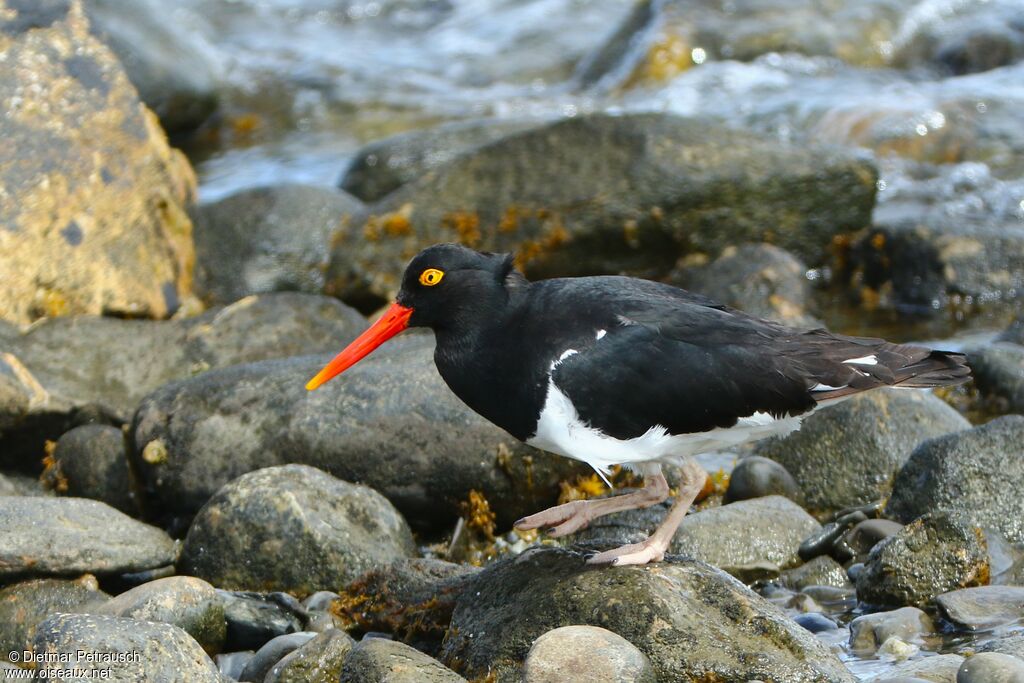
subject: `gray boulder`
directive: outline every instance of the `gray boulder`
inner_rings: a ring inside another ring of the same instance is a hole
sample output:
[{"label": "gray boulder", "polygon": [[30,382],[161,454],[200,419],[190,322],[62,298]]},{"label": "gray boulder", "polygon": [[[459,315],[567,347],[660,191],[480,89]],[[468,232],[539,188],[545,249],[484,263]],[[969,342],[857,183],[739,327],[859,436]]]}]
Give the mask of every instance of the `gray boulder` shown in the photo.
[{"label": "gray boulder", "polygon": [[804,420],[800,430],[783,438],[765,440],[755,447],[756,454],[779,462],[788,470],[804,493],[807,508],[814,513],[825,513],[876,501],[886,496],[891,489],[893,477],[916,446],[924,439],[968,428],[969,424],[959,413],[930,393],[892,389],[880,389],[854,396],[835,405],[821,409]]},{"label": "gray boulder", "polygon": [[728,486],[724,496],[724,502],[727,503],[772,495],[784,496],[798,503],[802,502],[802,493],[792,476],[781,464],[767,458],[751,455],[740,460],[730,474]]},{"label": "gray boulder", "polygon": [[180,628],[193,638],[211,655],[219,652],[226,639],[226,624],[223,604],[213,586],[200,579],[186,576],[173,576],[146,583],[126,591],[96,608],[92,613],[169,624]]},{"label": "gray boulder", "polygon": [[[56,440],[75,425],[91,421],[127,422],[143,397],[158,387],[172,381],[197,375],[211,368],[299,354],[336,351],[366,328],[366,320],[353,309],[327,297],[293,293],[279,293],[246,298],[226,307],[214,309],[196,317],[164,322],[93,317],[58,318],[47,320],[4,342],[0,359],[0,410],[11,410],[0,417],[0,463],[22,467],[35,467],[45,439]],[[9,405],[2,400],[5,385],[21,398]]]},{"label": "gray boulder", "polygon": [[821,327],[821,323],[813,318],[807,311],[811,294],[806,265],[789,252],[769,244],[745,244],[727,247],[717,259],[707,265],[687,267],[672,273],[668,282],[705,295],[718,302],[744,311],[758,317],[774,320],[793,327]]},{"label": "gray boulder", "polygon": [[564,626],[550,631],[542,635],[532,645],[524,664],[523,683],[562,683],[570,671],[576,679],[598,682],[608,682],[629,681],[637,683],[656,683],[657,679],[652,665],[645,655],[631,643],[615,633],[603,628],[592,626]]},{"label": "gray boulder", "polygon": [[53,453],[52,460],[44,471],[43,478],[48,487],[64,495],[99,500],[129,515],[139,515],[140,509],[134,478],[130,473],[126,451],[125,435],[120,428],[104,425],[85,425],[75,428],[61,436]]},{"label": "gray boulder", "polygon": [[177,544],[162,530],[135,520],[101,502],[86,499],[62,498],[0,497],[0,579],[26,576],[97,574],[118,574],[162,567],[174,563],[178,552]]},{"label": "gray boulder", "polygon": [[403,643],[380,638],[366,638],[356,645],[345,659],[340,678],[341,683],[465,683],[465,679],[436,660]]},{"label": "gray boulder", "polygon": [[401,187],[353,222],[353,236],[336,244],[325,290],[344,300],[374,296],[382,303],[396,291],[405,262],[416,250],[434,243],[454,241],[490,251],[516,251],[517,262],[530,277],[623,272],[665,276],[679,257],[693,252],[716,256],[729,245],[768,238],[812,263],[822,262],[834,235],[868,225],[875,192],[875,170],[871,164],[833,149],[791,147],[706,120],[647,114],[614,116],[595,114],[568,119],[517,133],[463,155]]},{"label": "gray boulder", "polygon": [[363,204],[344,193],[323,188],[299,185],[277,185],[243,190],[218,201],[201,205],[193,211],[196,258],[195,291],[207,304],[227,304],[245,296],[283,290],[319,293],[322,289],[331,243],[352,215],[361,210]]},{"label": "gray boulder", "polygon": [[998,342],[984,347],[967,350],[975,386],[984,400],[984,407],[988,413],[1024,413],[1024,346],[1007,342]]},{"label": "gray boulder", "polygon": [[444,124],[431,129],[410,131],[372,142],[358,150],[340,181],[340,188],[365,202],[375,202],[402,186],[470,151],[498,140],[508,135],[542,125],[544,121],[527,119],[481,119]]},{"label": "gray boulder", "polygon": [[351,636],[337,629],[331,629],[318,635],[274,664],[264,679],[265,683],[335,683],[339,680],[344,660],[355,645]]},{"label": "gray boulder", "polygon": [[854,680],[826,645],[783,615],[781,611],[725,573],[700,562],[679,559],[642,567],[589,567],[580,553],[554,548],[532,549],[513,559],[500,561],[481,571],[458,600],[442,653],[442,661],[460,664],[460,671],[470,678],[492,672],[499,683],[521,680],[521,666],[535,640],[552,629],[572,625],[599,626],[618,634],[639,648],[651,662],[660,680],[687,679],[762,680],[767,682],[844,681]]},{"label": "gray boulder", "polygon": [[37,625],[54,613],[88,613],[111,598],[99,589],[93,576],[85,576],[78,580],[38,579],[12,584],[0,589],[0,652],[4,661],[8,652],[28,649],[32,643]]},{"label": "gray boulder", "polygon": [[891,496],[886,506],[886,515],[906,523],[932,510],[956,511],[976,526],[999,530],[1007,540],[1016,543],[1024,541],[1024,499],[1018,494],[1024,487],[1024,416],[1005,416],[969,430],[932,439],[921,444],[912,454],[896,476]]},{"label": "gray boulder", "polygon": [[942,512],[922,516],[892,536],[875,546],[856,579],[857,595],[860,602],[886,606],[907,605],[921,607],[931,606],[936,597],[951,590],[987,584],[990,574],[989,557],[983,533],[958,515]]},{"label": "gray boulder", "polygon": [[1014,622],[1024,617],[1024,587],[1010,586],[982,586],[952,591],[938,596],[936,602],[942,614],[950,621],[963,627],[974,630],[990,628]]},{"label": "gray boulder", "polygon": [[302,594],[341,587],[369,569],[416,553],[411,532],[399,513],[381,495],[371,489],[339,480],[317,469],[302,465],[289,465],[253,471],[233,481],[216,493],[196,516],[185,540],[180,565],[185,573],[200,577],[222,588],[244,590],[279,590]]},{"label": "gray boulder", "polygon": [[985,653],[978,653],[965,660],[960,667],[957,674],[956,683],[1024,683],[1024,661],[1017,657],[1005,654],[987,652]]},{"label": "gray boulder", "polygon": [[[503,526],[557,501],[559,481],[583,470],[577,463],[528,448],[471,411],[449,391],[432,363],[433,340],[429,336],[412,334],[390,343],[340,377],[311,393],[303,385],[331,356],[307,357],[227,368],[159,389],[144,400],[137,413],[131,437],[149,497],[170,513],[193,514],[222,485],[248,471],[289,461],[312,465],[345,480],[365,484],[384,494],[415,526],[436,528],[453,524],[471,489],[484,493]],[[166,453],[160,460],[146,458],[147,449]]]},{"label": "gray boulder", "polygon": [[[97,673],[92,676],[99,679],[101,671],[111,669],[111,664],[94,655],[108,655],[118,661],[116,679],[128,683],[146,683],[183,680],[193,683],[222,683],[222,679],[214,663],[194,640],[182,630],[172,625],[109,616],[57,614],[40,624],[34,637],[33,648],[35,652],[51,654],[57,661],[46,667],[60,671],[77,669]],[[83,657],[83,653],[92,656],[93,661]]]}]

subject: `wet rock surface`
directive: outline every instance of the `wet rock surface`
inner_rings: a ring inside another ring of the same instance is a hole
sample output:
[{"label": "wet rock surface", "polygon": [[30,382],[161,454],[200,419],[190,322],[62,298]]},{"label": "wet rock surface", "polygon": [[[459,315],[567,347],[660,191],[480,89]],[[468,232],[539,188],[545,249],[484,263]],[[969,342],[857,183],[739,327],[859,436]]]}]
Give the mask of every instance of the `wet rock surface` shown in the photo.
[{"label": "wet rock surface", "polygon": [[[579,553],[557,549],[535,549],[514,559],[494,564],[481,572],[455,608],[450,635],[444,645],[442,661],[458,662],[460,671],[470,678],[492,670],[500,681],[519,680],[521,664],[535,640],[551,629],[569,625],[598,626],[613,631],[638,647],[650,660],[659,676],[776,681],[853,680],[823,644],[731,577],[700,562],[680,560],[644,567],[588,567]],[[756,650],[758,658],[746,656]]]},{"label": "wet rock surface", "polygon": [[666,275],[679,256],[695,252],[717,255],[732,243],[762,240],[769,225],[775,242],[814,263],[824,259],[823,248],[835,234],[866,226],[875,188],[872,164],[824,149],[796,149],[697,119],[645,114],[624,116],[595,115],[565,120],[513,135],[450,162],[395,191],[354,224],[352,237],[336,244],[325,290],[347,301],[375,297],[383,303],[398,287],[402,265],[422,247],[450,240],[490,251],[516,251],[518,262],[530,277],[626,272]]},{"label": "wet rock surface", "polygon": [[90,317],[59,318],[42,322],[6,342],[0,357],[0,388],[7,380],[23,402],[6,416],[7,425],[0,434],[0,462],[22,467],[35,467],[45,438],[55,440],[66,431],[83,422],[126,422],[144,396],[167,382],[197,375],[211,368],[264,359],[307,353],[336,351],[364,330],[367,322],[356,311],[328,297],[291,293],[277,293],[243,299],[225,308],[211,310],[193,318],[163,322]]},{"label": "wet rock surface", "polygon": [[891,537],[880,543],[873,549],[856,581],[858,599],[868,604],[893,606],[897,605],[930,606],[937,596],[950,590],[987,584],[990,577],[989,558],[983,532],[959,515],[939,512],[926,515],[916,520]]},{"label": "wet rock surface", "polygon": [[780,582],[784,585],[795,590],[802,590],[810,586],[824,586],[836,588],[852,588],[846,572],[838,562],[827,556],[819,556],[797,567],[783,571],[780,576]]},{"label": "wet rock surface", "polygon": [[30,576],[124,573],[162,567],[175,562],[178,552],[177,544],[162,530],[135,520],[100,502],[77,498],[50,498],[0,497],[0,577],[8,578]]},{"label": "wet rock surface", "polygon": [[[136,452],[144,454],[139,465],[149,495],[169,512],[192,515],[219,486],[248,471],[289,461],[312,465],[344,480],[368,485],[384,494],[407,518],[427,527],[452,524],[472,489],[484,493],[502,526],[556,502],[559,481],[583,470],[576,462],[530,449],[467,409],[445,386],[432,362],[433,341],[429,336],[413,335],[390,343],[334,381],[310,393],[303,386],[331,357],[304,357],[225,369],[160,389],[145,399],[136,415],[132,436]],[[146,460],[145,451],[159,442],[167,456],[155,464]]]},{"label": "wet rock surface", "polygon": [[1024,587],[1012,586],[983,586],[953,591],[937,597],[936,602],[943,615],[952,622],[974,629],[984,628],[1013,622],[1024,617]]},{"label": "wet rock surface", "polygon": [[200,579],[184,576],[175,576],[156,580],[128,590],[96,608],[92,613],[145,621],[170,624],[180,628],[193,638],[210,654],[219,652],[226,638],[226,624],[223,605],[213,586]]},{"label": "wet rock surface", "polygon": [[744,244],[737,247],[727,247],[716,260],[704,266],[688,267],[673,272],[668,279],[670,283],[705,295],[715,301],[741,310],[757,317],[774,320],[790,326],[811,328],[822,326],[808,312],[810,297],[810,283],[807,278],[808,266],[790,253],[769,244]]},{"label": "wet rock surface", "polygon": [[904,607],[896,610],[863,615],[853,620],[850,625],[850,645],[853,650],[874,653],[892,637],[908,643],[922,643],[925,636],[933,634],[936,630],[935,623],[925,612],[915,607]]},{"label": "wet rock surface", "polygon": [[657,679],[653,668],[647,657],[628,641],[607,629],[591,626],[566,626],[551,630],[537,639],[531,647],[524,664],[523,683],[558,683],[564,680],[567,672],[573,672],[573,676],[590,681],[634,681],[638,683],[654,683]]},{"label": "wet rock surface", "polygon": [[883,389],[854,396],[838,404],[824,408],[804,420],[800,430],[784,438],[763,441],[754,448],[756,453],[780,463],[789,471],[803,491],[808,509],[815,512],[829,512],[878,500],[890,492],[893,477],[913,450],[922,440],[967,428],[970,424],[953,409],[929,393]]},{"label": "wet rock surface", "polygon": [[227,639],[224,649],[233,650],[255,650],[275,637],[302,630],[305,614],[294,597],[284,593],[261,594],[253,592],[217,590],[222,603],[227,627]]},{"label": "wet rock surface", "polygon": [[12,584],[0,589],[0,661],[6,660],[8,652],[28,649],[32,642],[37,626],[54,613],[89,613],[111,597],[99,590],[93,577],[86,576],[79,580],[39,579]]},{"label": "wet rock surface", "polygon": [[138,514],[140,508],[134,479],[129,470],[124,433],[119,428],[103,425],[83,425],[67,432],[58,440],[51,464],[47,467],[43,478],[48,487],[63,495],[99,500],[129,515]]},{"label": "wet rock surface", "polygon": [[957,674],[956,683],[1016,683],[1024,680],[1024,661],[1014,656],[996,653],[979,653],[966,659],[960,667]]},{"label": "wet rock surface", "polygon": [[964,661],[963,656],[952,654],[942,654],[920,659],[907,661],[895,666],[889,675],[893,678],[906,677],[913,679],[917,678],[934,683],[956,683],[956,678],[959,668]]},{"label": "wet rock surface", "polygon": [[181,560],[181,569],[223,588],[239,590],[285,590],[300,594],[341,587],[370,568],[413,554],[415,549],[409,528],[399,513],[377,491],[343,481],[309,466],[287,465],[249,473],[230,483],[217,492],[197,515],[185,540]]},{"label": "wet rock surface", "polygon": [[240,681],[259,683],[263,681],[274,665],[286,656],[304,646],[315,638],[316,634],[309,632],[298,632],[294,633],[278,636],[264,644],[245,665],[239,677]]},{"label": "wet rock surface", "polygon": [[141,683],[163,680],[186,680],[198,683],[221,683],[222,679],[213,662],[196,642],[182,630],[172,625],[106,616],[58,614],[46,620],[38,627],[33,643],[34,652],[53,654],[56,658],[66,660],[47,666],[57,670],[80,669],[91,673],[111,668],[110,662],[90,661],[83,655],[95,655],[126,658],[118,667],[118,680]]},{"label": "wet rock surface", "polygon": [[184,210],[195,191],[195,177],[183,155],[170,147],[154,116],[143,107],[115,55],[90,33],[89,23],[78,3],[51,3],[44,7],[13,1],[1,4],[0,35],[8,66],[0,77],[0,89],[18,99],[0,119],[0,134],[7,142],[0,153],[0,181],[6,189],[0,217],[6,233],[0,247],[0,316],[22,324],[47,316],[88,313],[162,317],[172,314],[191,292],[192,226]]},{"label": "wet rock surface", "polygon": [[343,192],[302,185],[278,185],[245,190],[215,202],[201,205],[193,211],[196,258],[196,292],[207,304],[228,304],[248,295],[277,291],[299,291],[313,294],[322,291],[331,242],[343,231],[353,215],[361,210],[363,204]]},{"label": "wet rock surface", "polygon": [[886,506],[886,514],[902,521],[909,521],[931,510],[946,510],[959,513],[975,525],[997,529],[1011,542],[1024,542],[1024,500],[1017,493],[1024,484],[1024,461],[1018,456],[1024,443],[1024,416],[1006,416],[969,430],[944,436],[922,443],[911,455],[896,477],[891,497]]}]

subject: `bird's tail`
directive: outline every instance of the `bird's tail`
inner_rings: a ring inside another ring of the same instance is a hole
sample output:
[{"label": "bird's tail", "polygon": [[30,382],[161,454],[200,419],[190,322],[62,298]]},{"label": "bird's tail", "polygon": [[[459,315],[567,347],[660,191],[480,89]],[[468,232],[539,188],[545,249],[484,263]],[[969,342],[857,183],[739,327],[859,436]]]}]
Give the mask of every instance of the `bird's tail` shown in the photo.
[{"label": "bird's tail", "polygon": [[932,350],[927,356],[919,360],[894,371],[895,379],[893,386],[909,388],[930,388],[959,385],[969,381],[971,373],[966,355],[960,353]]}]

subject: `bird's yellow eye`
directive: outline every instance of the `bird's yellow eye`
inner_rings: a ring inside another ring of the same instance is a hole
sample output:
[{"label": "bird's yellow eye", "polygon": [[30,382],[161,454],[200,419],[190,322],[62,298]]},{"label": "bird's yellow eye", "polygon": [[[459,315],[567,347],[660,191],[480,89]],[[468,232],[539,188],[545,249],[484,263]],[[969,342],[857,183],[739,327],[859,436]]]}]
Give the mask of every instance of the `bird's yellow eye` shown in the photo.
[{"label": "bird's yellow eye", "polygon": [[422,272],[419,278],[420,283],[425,286],[433,286],[438,284],[442,279],[444,275],[443,271],[433,268],[429,268]]}]

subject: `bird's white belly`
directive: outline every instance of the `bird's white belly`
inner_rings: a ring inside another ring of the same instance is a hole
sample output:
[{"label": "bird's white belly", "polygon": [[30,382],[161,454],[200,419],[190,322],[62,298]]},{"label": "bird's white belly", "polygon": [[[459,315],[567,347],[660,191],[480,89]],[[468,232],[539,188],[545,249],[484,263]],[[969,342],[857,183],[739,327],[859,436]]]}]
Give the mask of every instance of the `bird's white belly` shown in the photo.
[{"label": "bird's white belly", "polygon": [[735,426],[688,434],[670,435],[663,426],[654,426],[641,436],[623,440],[612,437],[584,423],[570,400],[550,379],[547,396],[539,418],[535,435],[526,441],[529,445],[585,462],[603,476],[607,474],[611,466],[646,462],[671,461],[706,452],[724,449],[771,436],[784,435],[798,429],[803,416],[777,419],[766,413],[756,413],[748,417],[740,418]]}]

